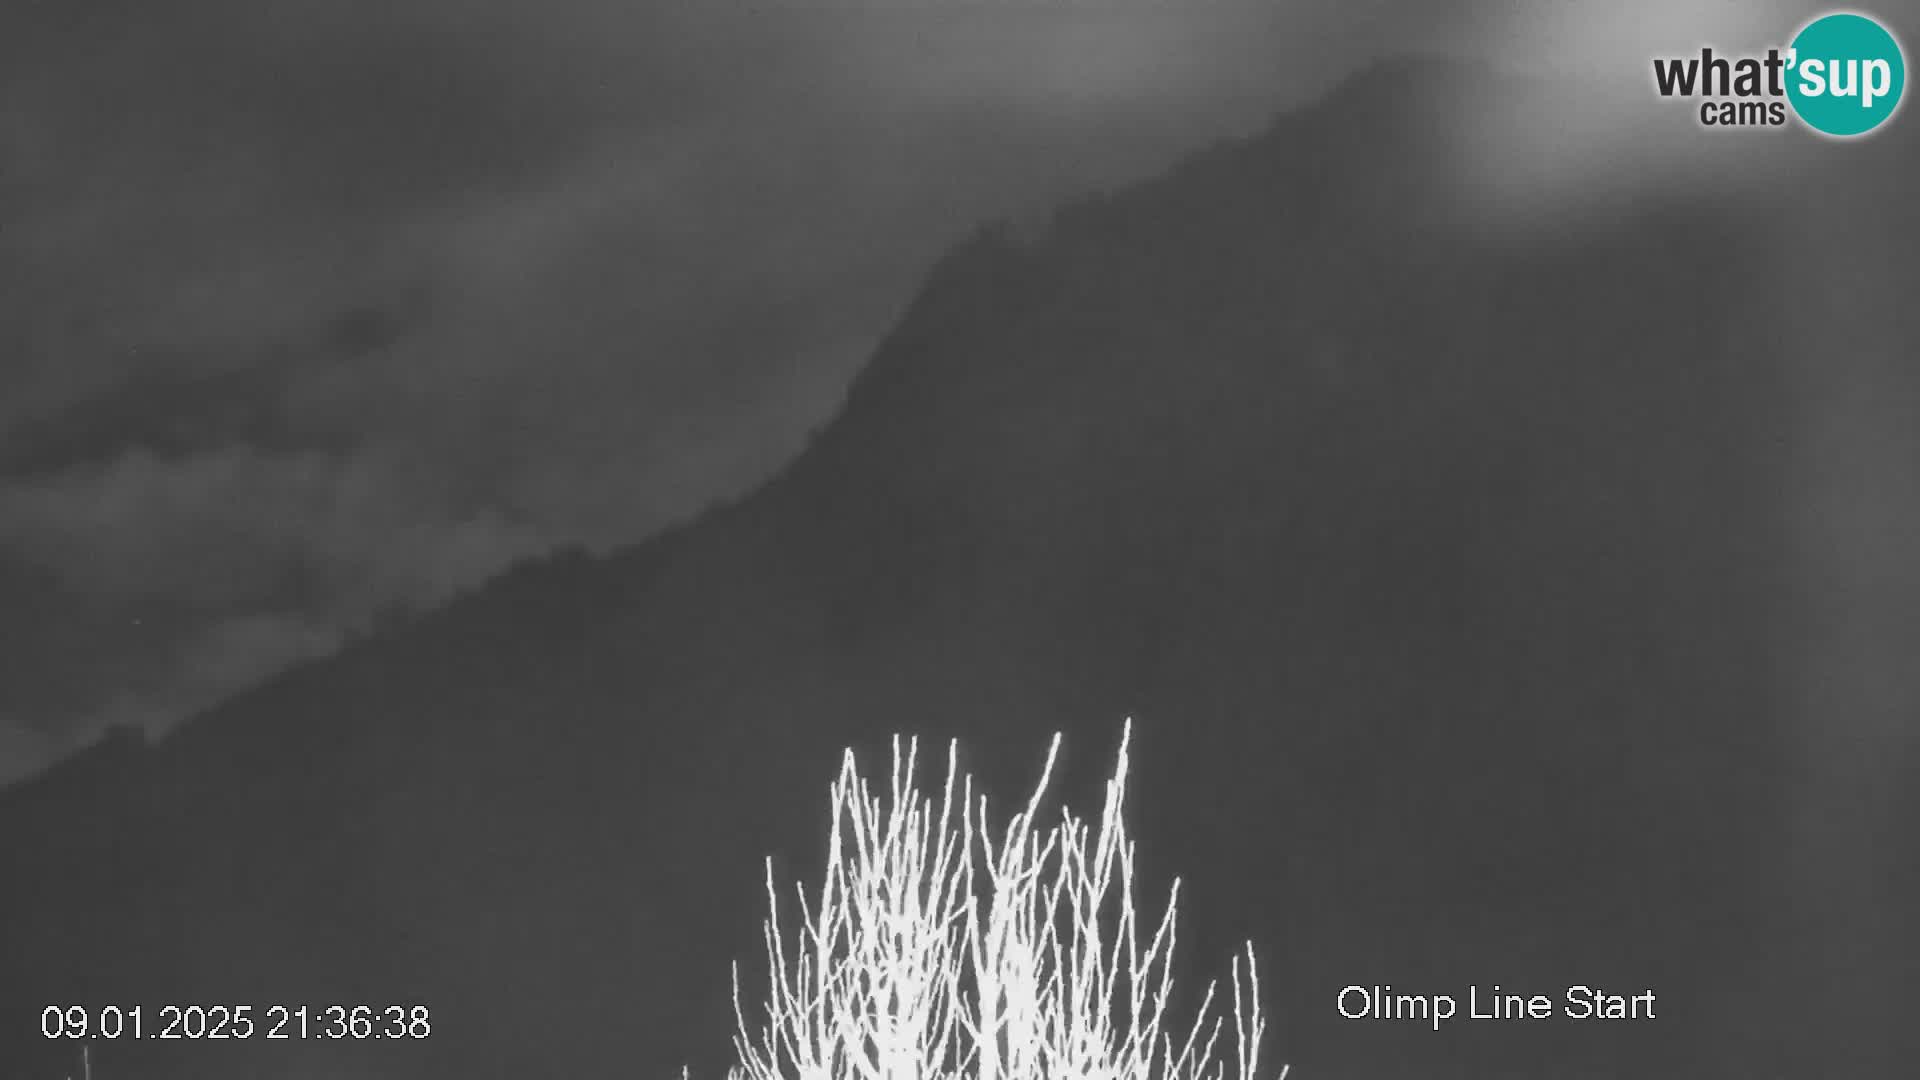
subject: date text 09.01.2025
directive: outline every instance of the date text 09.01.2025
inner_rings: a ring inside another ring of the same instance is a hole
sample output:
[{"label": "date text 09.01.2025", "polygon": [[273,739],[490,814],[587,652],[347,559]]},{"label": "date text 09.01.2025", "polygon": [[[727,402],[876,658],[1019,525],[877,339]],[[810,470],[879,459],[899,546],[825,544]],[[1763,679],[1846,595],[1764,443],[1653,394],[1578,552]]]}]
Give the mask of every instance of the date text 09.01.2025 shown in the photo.
[{"label": "date text 09.01.2025", "polygon": [[432,1034],[430,1009],[424,1005],[168,1005],[45,1006],[41,1014],[42,1035],[50,1039],[176,1039],[195,1040],[272,1039],[341,1039],[350,1040],[423,1039]]}]

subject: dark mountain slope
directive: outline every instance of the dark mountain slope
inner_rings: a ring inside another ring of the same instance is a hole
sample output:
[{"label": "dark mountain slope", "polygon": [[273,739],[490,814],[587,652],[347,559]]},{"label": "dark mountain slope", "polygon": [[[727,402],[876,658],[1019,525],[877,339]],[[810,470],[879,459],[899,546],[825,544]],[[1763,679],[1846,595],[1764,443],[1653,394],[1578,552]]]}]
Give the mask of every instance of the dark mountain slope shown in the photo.
[{"label": "dark mountain slope", "polygon": [[[239,698],[152,747],[104,750],[0,796],[7,1060],[40,1077],[66,1066],[28,1033],[46,1002],[431,1002],[437,1033],[420,1046],[99,1046],[105,1076],[493,1076],[670,1073],[685,1059],[711,1070],[726,1050],[728,961],[754,958],[763,853],[810,877],[838,748],[900,731],[961,740],[997,798],[1024,794],[1051,730],[1068,731],[1068,793],[1088,798],[1128,714],[1138,718],[1134,815],[1152,882],[1185,877],[1187,961],[1209,976],[1250,935],[1266,960],[1275,1054],[1306,1077],[1743,1077],[1831,1059],[1840,1032],[1797,1021],[1794,1002],[1826,991],[1785,914],[1792,538],[1783,489],[1793,434],[1769,205],[1716,198],[1642,199],[1566,220],[1552,232],[1489,227],[1455,212],[1444,119],[1455,96],[1502,89],[1486,72],[1408,63],[1375,70],[1253,139],[1203,152],[1155,182],[1062,209],[1045,229],[988,228],[944,258],[830,425],[787,472],[750,497],[615,557],[564,556],[523,568],[439,613]],[[1342,985],[1459,993],[1471,982],[1556,993],[1570,982],[1659,991],[1665,1011],[1653,1024],[1418,1027],[1339,1020],[1332,1001]],[[1864,1077],[1884,1047],[1854,1042]]]}]

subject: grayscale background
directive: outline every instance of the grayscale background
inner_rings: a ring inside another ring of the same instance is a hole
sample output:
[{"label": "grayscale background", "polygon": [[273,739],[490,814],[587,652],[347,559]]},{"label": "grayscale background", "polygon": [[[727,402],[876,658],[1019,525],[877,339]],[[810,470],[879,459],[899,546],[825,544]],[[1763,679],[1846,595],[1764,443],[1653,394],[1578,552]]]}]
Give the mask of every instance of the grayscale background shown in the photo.
[{"label": "grayscale background", "polygon": [[[1053,731],[1066,732],[1066,795],[1085,810],[1132,716],[1144,889],[1184,878],[1183,978],[1208,979],[1251,937],[1268,970],[1269,1058],[1301,1078],[1896,1076],[1911,1065],[1920,997],[1920,367],[1914,110],[1851,143],[1788,128],[1713,132],[1651,89],[1651,57],[1777,45],[1821,7],[1783,2],[1396,0],[171,0],[19,0],[0,9],[0,1053],[0,1076],[56,1080],[78,1069],[78,1046],[39,1037],[45,1004],[429,1002],[437,1033],[421,1045],[93,1045],[98,1078],[722,1074],[730,1035],[729,963],[757,958],[763,857],[805,879],[823,854],[826,788],[844,746],[877,755],[892,732],[951,739],[1001,801],[1026,792]],[[1339,988],[1380,983],[1422,993],[1594,983],[1662,995],[1656,1023],[1423,1027],[1341,1020]],[[1920,7],[1871,5],[1914,51]]]}]

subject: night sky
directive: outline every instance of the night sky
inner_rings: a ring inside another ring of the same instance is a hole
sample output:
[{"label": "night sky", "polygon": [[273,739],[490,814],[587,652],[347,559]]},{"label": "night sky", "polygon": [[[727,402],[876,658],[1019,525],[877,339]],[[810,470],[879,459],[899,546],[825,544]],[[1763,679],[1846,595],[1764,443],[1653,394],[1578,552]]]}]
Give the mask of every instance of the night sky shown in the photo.
[{"label": "night sky", "polygon": [[16,777],[116,721],[158,728],[383,616],[420,608],[552,544],[630,542],[766,475],[834,412],[844,386],[940,249],[980,218],[1148,172],[1204,137],[1245,127],[1276,106],[1276,87],[1306,87],[1339,73],[1333,54],[1286,72],[1258,55],[1282,37],[1271,12],[1049,11],[1054,5],[854,6],[415,0],[374,4],[195,0],[163,5],[90,1],[8,5],[0,17],[0,589],[0,636],[11,656],[0,684],[0,778]]},{"label": "night sky", "polygon": [[[335,891],[397,942],[445,904],[450,926],[492,927],[494,891],[520,885],[505,849],[558,869],[499,909],[633,936],[647,950],[712,941],[628,924],[622,897],[701,914],[714,904],[670,867],[720,863],[762,843],[753,818],[808,785],[786,762],[846,716],[876,724],[919,695],[938,719],[979,707],[982,732],[1027,735],[1028,709],[1114,714],[1147,700],[1168,790],[1198,790],[1180,856],[1245,884],[1230,829],[1196,829],[1208,802],[1286,811],[1316,866],[1365,867],[1371,844],[1345,833],[1344,798],[1379,818],[1372,836],[1467,897],[1511,874],[1516,905],[1566,954],[1662,948],[1701,985],[1794,985],[1811,1031],[1870,1031],[1911,1007],[1907,970],[1887,960],[1909,940],[1920,674],[1920,120],[1911,107],[1878,137],[1828,143],[1803,130],[1710,133],[1652,89],[1647,60],[1778,44],[1821,6],[1784,0],[26,0],[0,6],[0,757],[39,971],[67,964],[68,944],[139,965],[220,968],[188,935],[177,958],[147,949],[172,931],[168,903],[216,926],[248,912],[263,940],[317,960],[345,954],[287,928],[332,919]],[[124,838],[171,820],[352,838],[395,808],[419,837],[449,839],[453,870],[408,846],[122,859]],[[1728,903],[1644,940],[1623,923],[1580,927],[1579,875],[1616,865],[1657,870],[1682,883],[1635,916]],[[1302,748],[1307,785],[1213,786],[1207,762],[1265,767],[1247,747]],[[1498,778],[1516,802],[1452,849],[1415,838]],[[476,988],[484,951],[430,940],[394,968]],[[1704,958],[1751,926],[1800,952],[1751,977]],[[1336,879],[1298,925],[1371,934]],[[16,785],[119,726],[157,737],[137,754],[127,741]],[[702,817],[673,804],[741,781],[768,805],[737,798]],[[1465,954],[1523,931],[1426,935]],[[1920,1],[1871,9],[1920,36]],[[1471,59],[1468,65],[1379,64],[1411,50]]]},{"label": "night sky", "polygon": [[[975,220],[1145,174],[1205,138],[1246,129],[1374,55],[1408,45],[1483,53],[1517,67],[1576,68],[1637,83],[1649,43],[1774,36],[1794,18],[1790,4],[1620,4],[976,2],[771,3],[182,0],[168,5],[73,0],[8,5],[0,17],[0,589],[0,637],[10,658],[0,685],[0,778],[20,776],[116,721],[156,729],[385,617],[423,608],[553,544],[629,542],[764,477],[835,411],[844,387],[935,254]],[[1506,174],[1509,190],[1554,214],[1556,190],[1592,180],[1523,170]]]}]

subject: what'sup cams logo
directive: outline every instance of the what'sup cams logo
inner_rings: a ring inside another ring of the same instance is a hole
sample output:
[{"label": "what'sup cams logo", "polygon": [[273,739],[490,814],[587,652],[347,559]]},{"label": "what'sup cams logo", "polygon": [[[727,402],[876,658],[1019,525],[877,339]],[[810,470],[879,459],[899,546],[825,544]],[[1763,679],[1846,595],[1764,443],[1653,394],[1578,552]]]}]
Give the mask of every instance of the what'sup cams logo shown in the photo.
[{"label": "what'sup cams logo", "polygon": [[1699,99],[1698,122],[1709,128],[1779,127],[1788,123],[1789,111],[1809,128],[1828,137],[1862,136],[1884,125],[1899,109],[1905,89],[1905,61],[1899,42],[1883,24],[1870,16],[1852,12],[1835,12],[1819,16],[1800,28],[1785,49],[1769,48],[1764,55],[1725,56],[1705,47],[1696,55],[1653,59],[1654,85],[1661,97]]}]

